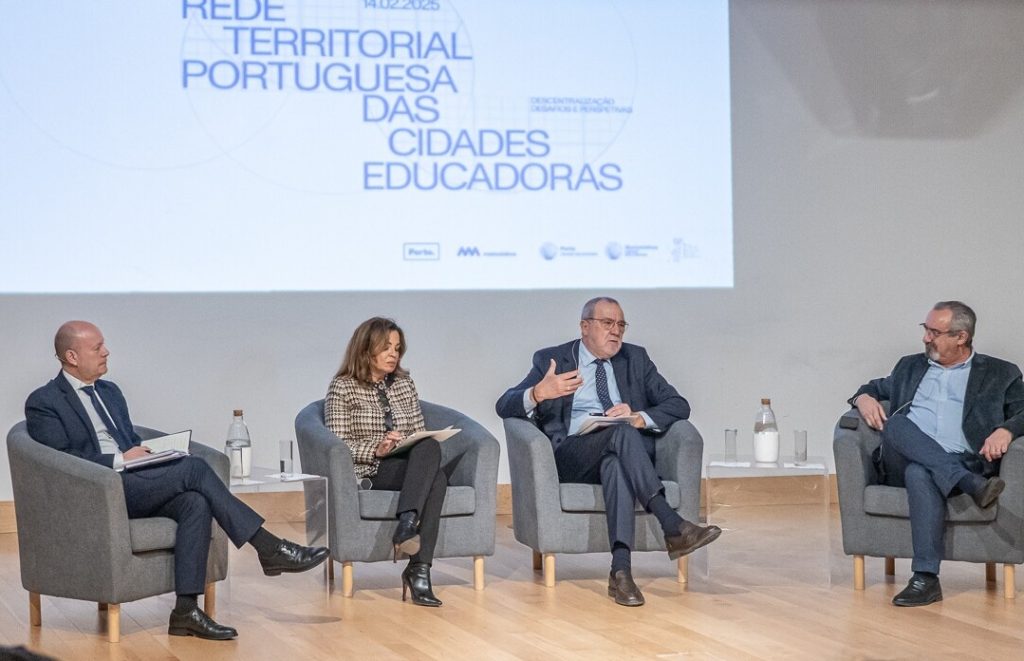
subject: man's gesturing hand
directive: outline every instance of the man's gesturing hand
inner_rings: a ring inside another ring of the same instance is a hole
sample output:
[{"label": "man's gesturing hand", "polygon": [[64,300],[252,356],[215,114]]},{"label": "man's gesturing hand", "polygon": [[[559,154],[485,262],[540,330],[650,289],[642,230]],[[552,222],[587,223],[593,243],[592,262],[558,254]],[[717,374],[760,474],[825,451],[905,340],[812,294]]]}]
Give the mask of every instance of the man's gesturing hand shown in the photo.
[{"label": "man's gesturing hand", "polygon": [[553,399],[573,394],[582,384],[578,369],[560,374],[555,373],[556,361],[551,359],[548,370],[542,380],[535,385],[532,392],[533,400],[538,403],[548,399]]}]

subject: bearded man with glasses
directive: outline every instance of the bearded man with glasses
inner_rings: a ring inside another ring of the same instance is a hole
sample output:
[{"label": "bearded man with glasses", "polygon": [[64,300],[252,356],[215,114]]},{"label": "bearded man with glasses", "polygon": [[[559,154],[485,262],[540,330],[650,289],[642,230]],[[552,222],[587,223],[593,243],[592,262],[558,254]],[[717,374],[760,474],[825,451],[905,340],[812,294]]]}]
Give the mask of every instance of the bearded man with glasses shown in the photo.
[{"label": "bearded man with glasses", "polygon": [[[874,457],[880,484],[907,488],[913,547],[912,576],[907,587],[893,598],[894,606],[923,606],[943,599],[937,573],[944,555],[946,499],[962,492],[970,495],[980,509],[993,506],[1006,485],[998,475],[998,463],[1014,439],[1024,433],[1024,383],[1017,365],[973,351],[976,317],[972,308],[956,300],[936,303],[922,324],[924,352],[902,357],[888,377],[876,379],[860,387],[850,402],[870,427],[881,431],[881,444]],[[888,415],[879,400],[890,402]]]},{"label": "bearded man with glasses", "polygon": [[[531,418],[551,441],[560,482],[602,484],[612,558],[608,593],[622,606],[641,606],[645,599],[631,576],[631,556],[635,525],[634,502],[638,502],[655,516],[662,527],[669,556],[674,560],[715,540],[722,531],[715,526],[702,527],[682,519],[665,499],[664,489],[654,467],[656,439],[675,422],[689,418],[690,405],[660,374],[643,347],[622,342],[627,327],[620,304],[612,298],[600,297],[588,301],[582,308],[579,339],[535,352],[531,372],[517,385],[505,392],[495,406],[501,418]],[[587,430],[595,415],[616,419],[593,430]]]}]

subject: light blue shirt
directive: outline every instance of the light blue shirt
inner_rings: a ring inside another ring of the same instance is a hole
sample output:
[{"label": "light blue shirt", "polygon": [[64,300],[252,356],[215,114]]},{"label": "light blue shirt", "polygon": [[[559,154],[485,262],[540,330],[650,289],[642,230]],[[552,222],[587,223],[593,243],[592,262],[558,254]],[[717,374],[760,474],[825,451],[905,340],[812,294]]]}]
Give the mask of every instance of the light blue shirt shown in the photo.
[{"label": "light blue shirt", "polygon": [[578,367],[580,375],[583,380],[583,385],[574,393],[568,434],[573,435],[577,433],[585,418],[589,417],[591,413],[603,414],[605,410],[598,396],[596,384],[596,370],[600,368],[605,370],[608,384],[609,395],[613,405],[622,401],[613,370],[609,361],[605,361],[602,365],[598,365],[597,358],[593,356],[582,342],[579,342]]},{"label": "light blue shirt", "polygon": [[965,437],[962,427],[965,395],[974,355],[972,351],[971,355],[965,362],[947,368],[929,359],[929,368],[918,387],[907,416],[923,432],[938,442],[946,452],[953,453],[973,452]]}]

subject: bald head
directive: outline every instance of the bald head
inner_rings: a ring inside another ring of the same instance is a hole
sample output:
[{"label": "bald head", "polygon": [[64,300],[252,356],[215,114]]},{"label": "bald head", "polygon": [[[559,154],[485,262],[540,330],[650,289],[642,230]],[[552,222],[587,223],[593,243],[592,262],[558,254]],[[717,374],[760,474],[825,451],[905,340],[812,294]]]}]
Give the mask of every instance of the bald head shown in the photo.
[{"label": "bald head", "polygon": [[98,327],[89,322],[76,320],[64,323],[58,330],[54,339],[55,353],[65,371],[86,383],[91,383],[107,372],[107,358],[109,354],[102,334]]}]

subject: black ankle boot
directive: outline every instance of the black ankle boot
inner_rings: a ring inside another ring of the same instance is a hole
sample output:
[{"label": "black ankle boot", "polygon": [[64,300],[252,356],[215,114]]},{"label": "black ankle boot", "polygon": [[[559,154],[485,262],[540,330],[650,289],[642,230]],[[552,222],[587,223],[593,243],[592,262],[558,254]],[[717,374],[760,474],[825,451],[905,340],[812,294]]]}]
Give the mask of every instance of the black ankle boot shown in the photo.
[{"label": "black ankle boot", "polygon": [[410,510],[400,514],[397,528],[393,536],[394,554],[394,562],[396,562],[400,554],[410,556],[418,553],[420,546],[419,527],[415,510]]},{"label": "black ankle boot", "polygon": [[402,573],[402,583],[403,587],[402,600],[406,601],[406,592],[411,593],[411,601],[416,605],[436,607],[442,605],[441,601],[433,594],[430,575],[430,565],[420,562],[411,562]]}]

